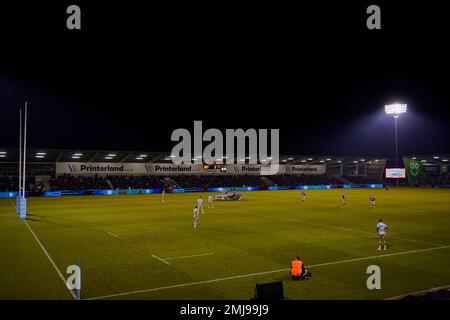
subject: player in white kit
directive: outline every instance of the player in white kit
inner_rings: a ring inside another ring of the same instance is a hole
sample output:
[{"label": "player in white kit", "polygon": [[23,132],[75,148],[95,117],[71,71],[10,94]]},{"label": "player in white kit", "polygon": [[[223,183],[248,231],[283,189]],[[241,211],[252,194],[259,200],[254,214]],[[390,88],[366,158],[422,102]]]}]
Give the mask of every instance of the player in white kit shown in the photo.
[{"label": "player in white kit", "polygon": [[203,204],[203,200],[201,196],[200,196],[197,201],[197,207],[200,214],[200,209],[202,214],[203,212],[204,214]]},{"label": "player in white kit", "polygon": [[165,200],[165,191],[163,188],[161,196],[161,201],[164,202]]},{"label": "player in white kit", "polygon": [[384,223],[382,219],[379,219],[379,221],[376,226],[378,239],[379,241],[379,245],[377,249],[378,250],[382,250],[382,246],[385,251],[387,248],[386,239],[386,235],[388,228],[388,226]]},{"label": "player in white kit", "polygon": [[306,199],[306,193],[304,192],[301,193],[302,201],[304,202]]},{"label": "player in white kit", "polygon": [[197,228],[198,224],[198,209],[196,205],[193,210],[193,220],[194,220],[193,224],[193,228]]},{"label": "player in white kit", "polygon": [[208,197],[208,208],[213,208],[213,196],[210,194]]}]

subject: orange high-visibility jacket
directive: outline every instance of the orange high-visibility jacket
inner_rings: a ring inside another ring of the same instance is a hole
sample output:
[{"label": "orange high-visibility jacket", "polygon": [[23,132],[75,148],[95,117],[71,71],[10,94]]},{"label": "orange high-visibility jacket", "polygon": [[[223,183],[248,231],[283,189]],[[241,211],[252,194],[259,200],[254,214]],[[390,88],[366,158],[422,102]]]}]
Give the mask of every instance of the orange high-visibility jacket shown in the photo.
[{"label": "orange high-visibility jacket", "polygon": [[291,263],[291,276],[300,276],[302,272],[303,262],[299,260],[293,260]]}]

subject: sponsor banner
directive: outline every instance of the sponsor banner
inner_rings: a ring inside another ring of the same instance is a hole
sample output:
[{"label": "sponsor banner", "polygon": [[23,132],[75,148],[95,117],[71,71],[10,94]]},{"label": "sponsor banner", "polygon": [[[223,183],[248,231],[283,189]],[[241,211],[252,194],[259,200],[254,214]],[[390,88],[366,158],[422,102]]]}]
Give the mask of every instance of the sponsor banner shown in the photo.
[{"label": "sponsor banner", "polygon": [[18,196],[18,192],[0,192],[0,198],[16,198]]},{"label": "sponsor banner", "polygon": [[185,175],[194,174],[205,174],[206,172],[202,164],[185,164],[177,165],[168,163],[170,164],[146,164],[147,169],[147,173],[155,175],[174,175],[187,174]]},{"label": "sponsor banner", "polygon": [[[150,164],[142,163],[97,163],[75,162],[56,162],[56,175],[66,174],[91,176],[96,174],[101,175],[156,175],[160,176],[175,175],[209,174],[228,175],[260,175],[262,168],[267,167],[262,165],[253,165],[249,164],[245,165],[222,165],[218,170],[210,170],[208,166],[204,166],[201,164],[185,164],[177,165],[169,163],[154,163]],[[278,174],[295,174],[320,175],[326,173],[326,165],[280,165]]]},{"label": "sponsor banner", "polygon": [[[279,165],[279,169],[278,174],[316,175],[321,175],[326,173],[326,165]],[[227,174],[242,175],[260,175],[261,169],[264,167],[269,168],[269,166],[255,165],[225,165]]]},{"label": "sponsor banner", "polygon": [[184,174],[193,174],[204,173],[202,165],[188,165],[160,164],[132,163],[92,163],[70,162],[56,162],[56,174],[59,175],[63,174],[82,175],[96,175],[94,174],[103,175],[169,175],[173,174],[177,175]]},{"label": "sponsor banner", "polygon": [[424,167],[422,162],[409,158],[404,158],[404,162],[407,174],[407,176],[410,182],[413,183],[422,178],[424,170]]},{"label": "sponsor banner", "polygon": [[281,165],[280,168],[279,174],[294,174],[313,175],[321,175],[326,173],[326,165]]},{"label": "sponsor banner", "polygon": [[260,190],[260,187],[221,187],[219,188],[208,188],[207,191],[210,192],[230,192],[234,191],[239,192],[252,191],[256,191]]},{"label": "sponsor banner", "polygon": [[298,190],[325,189],[337,189],[342,188],[346,189],[357,188],[383,188],[383,184],[355,184],[353,185],[316,185],[306,186],[308,185],[301,186],[297,186],[294,188]]}]

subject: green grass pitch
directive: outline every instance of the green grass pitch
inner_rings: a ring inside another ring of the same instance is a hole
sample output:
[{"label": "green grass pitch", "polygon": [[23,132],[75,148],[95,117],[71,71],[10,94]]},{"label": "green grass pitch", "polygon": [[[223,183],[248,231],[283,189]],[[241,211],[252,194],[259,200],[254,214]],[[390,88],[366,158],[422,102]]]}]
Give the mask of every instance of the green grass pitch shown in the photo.
[{"label": "green grass pitch", "polygon": [[[235,202],[214,202],[214,209],[209,209],[201,216],[198,229],[192,229],[192,210],[199,194],[167,194],[163,204],[160,195],[67,197],[59,198],[29,198],[27,222],[64,278],[68,277],[65,269],[80,259],[82,274],[82,298],[129,299],[251,299],[256,284],[282,280],[286,297],[290,299],[379,299],[450,284],[450,190],[393,188],[389,191],[361,189],[346,190],[347,205],[342,205],[339,196],[342,190],[307,190],[307,201],[302,203],[299,191],[264,191],[243,193],[244,200]],[[70,292],[27,226],[15,213],[13,199],[0,199],[0,299],[72,299]],[[299,282],[290,280],[287,270],[291,260],[299,254],[313,275],[312,279]],[[390,228],[389,247],[386,252],[377,251],[375,225],[381,216]],[[368,290],[365,283],[369,276],[366,272],[368,265],[378,265],[381,269],[381,290]],[[377,197],[376,207],[370,208],[368,196],[371,192]]]}]

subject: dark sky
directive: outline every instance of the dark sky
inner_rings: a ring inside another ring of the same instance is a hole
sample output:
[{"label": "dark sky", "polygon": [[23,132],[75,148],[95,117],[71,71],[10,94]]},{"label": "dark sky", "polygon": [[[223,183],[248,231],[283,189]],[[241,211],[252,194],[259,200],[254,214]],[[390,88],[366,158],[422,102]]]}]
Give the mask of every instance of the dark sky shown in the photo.
[{"label": "dark sky", "polygon": [[443,9],[401,6],[397,8],[382,6],[382,30],[370,31],[365,28],[365,5],[343,6],[319,5],[315,8],[297,7],[243,7],[236,5],[175,5],[143,7],[136,2],[128,1],[120,6],[103,4],[96,7],[79,1],[82,11],[82,31],[65,30],[65,4],[42,6],[19,6],[1,12],[2,43],[0,71],[0,146],[13,147],[17,144],[18,109],[26,98],[30,109],[30,146],[38,148],[169,151],[173,145],[170,139],[171,131],[180,127],[192,130],[193,120],[203,120],[204,128],[280,128],[281,153],[312,154],[393,155],[394,121],[383,113],[384,104],[398,101],[408,104],[409,112],[400,119],[400,154],[449,152],[450,124],[448,81],[450,73],[449,34]]}]

